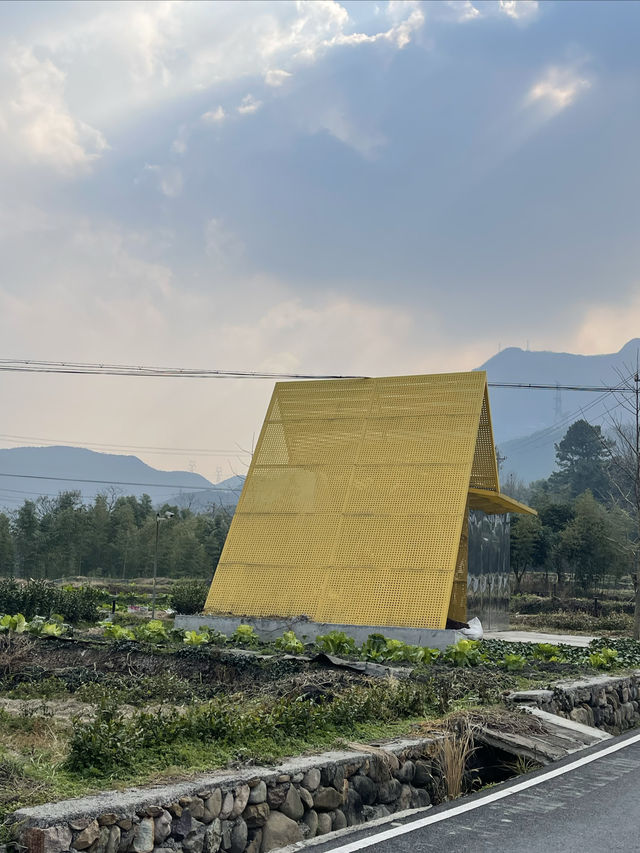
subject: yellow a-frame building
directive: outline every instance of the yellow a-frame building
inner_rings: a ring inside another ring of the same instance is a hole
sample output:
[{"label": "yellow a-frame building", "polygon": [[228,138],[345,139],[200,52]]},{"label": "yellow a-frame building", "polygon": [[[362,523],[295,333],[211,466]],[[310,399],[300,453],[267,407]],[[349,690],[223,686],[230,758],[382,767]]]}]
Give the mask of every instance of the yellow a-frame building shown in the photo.
[{"label": "yellow a-frame building", "polygon": [[534,511],[500,493],[485,372],[379,378],[277,383],[205,607],[205,613],[257,617],[305,617],[319,623],[444,629],[448,618],[466,620],[467,558],[466,535],[469,508],[491,513]]}]

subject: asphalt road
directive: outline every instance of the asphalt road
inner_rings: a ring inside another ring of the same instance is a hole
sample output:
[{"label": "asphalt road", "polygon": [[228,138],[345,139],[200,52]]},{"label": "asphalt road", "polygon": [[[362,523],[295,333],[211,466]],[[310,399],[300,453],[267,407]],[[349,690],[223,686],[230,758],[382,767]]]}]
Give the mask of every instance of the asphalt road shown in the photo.
[{"label": "asphalt road", "polygon": [[420,853],[430,851],[441,853],[593,853],[604,851],[640,851],[640,735],[636,732],[623,735],[543,769],[455,802],[424,811],[416,817],[397,820],[312,847],[313,853],[355,853],[361,849],[371,853]]}]

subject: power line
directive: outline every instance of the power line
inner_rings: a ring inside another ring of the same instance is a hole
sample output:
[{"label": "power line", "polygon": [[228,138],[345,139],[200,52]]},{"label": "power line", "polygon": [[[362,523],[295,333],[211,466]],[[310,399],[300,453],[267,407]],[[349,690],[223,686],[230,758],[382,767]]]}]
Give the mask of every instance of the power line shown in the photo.
[{"label": "power line", "polygon": [[249,451],[234,449],[227,450],[198,448],[183,448],[148,446],[125,445],[79,441],[64,440],[38,437],[7,434],[0,434],[0,440],[12,443],[20,443],[26,441],[31,441],[46,444],[76,447],[81,446],[89,448],[97,448],[121,450],[133,450],[148,453],[162,453],[183,455],[192,454],[218,456],[239,456],[250,455]]},{"label": "power line", "polygon": [[28,360],[0,359],[0,371],[36,373],[81,374],[95,375],[136,376],[171,378],[207,378],[266,379],[362,379],[368,377],[333,374],[320,375],[297,373],[277,373],[261,371],[247,371],[181,368],[88,363],[62,362]]},{"label": "power line", "polygon": [[[127,376],[164,378],[187,378],[210,379],[218,378],[245,379],[266,379],[319,380],[342,379],[365,379],[370,377],[359,375],[331,374],[315,374],[257,371],[228,370],[199,368],[185,368],[74,362],[64,362],[24,359],[0,359],[0,372],[52,373],[57,374]],[[534,383],[496,382],[489,382],[489,387],[537,390],[562,390],[592,393],[615,392],[631,392],[629,388],[622,386],[567,385]]]},{"label": "power line", "polygon": [[204,491],[208,490],[227,491],[239,494],[240,489],[228,487],[222,487],[211,485],[204,486],[179,484],[133,482],[127,481],[117,481],[93,479],[74,477],[65,477],[34,474],[21,474],[0,472],[0,477],[7,477],[23,479],[38,479],[56,481],[106,485],[129,486],[161,488],[180,489],[191,491],[201,490]]}]

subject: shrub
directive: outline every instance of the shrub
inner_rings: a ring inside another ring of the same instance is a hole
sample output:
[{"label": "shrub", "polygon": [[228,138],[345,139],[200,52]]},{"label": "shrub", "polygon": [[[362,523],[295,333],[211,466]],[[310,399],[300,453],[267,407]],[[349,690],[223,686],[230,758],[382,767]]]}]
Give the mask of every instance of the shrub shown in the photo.
[{"label": "shrub", "polygon": [[205,581],[199,580],[181,580],[176,582],[171,586],[170,599],[172,608],[179,614],[190,615],[201,613],[204,607],[209,588],[209,584]]},{"label": "shrub", "polygon": [[73,772],[81,772],[87,775],[104,776],[132,766],[138,739],[136,730],[118,713],[115,704],[103,703],[98,709],[94,719],[88,722],[74,720],[69,756],[66,763],[67,768]]},{"label": "shrub", "polygon": [[95,622],[98,605],[105,600],[106,593],[103,589],[88,587],[73,587],[69,586],[60,588],[47,581],[41,580],[30,580],[25,583],[18,583],[14,578],[0,579],[0,613],[23,613],[28,620],[39,614],[49,618],[52,614],[61,614],[65,621],[76,623],[82,621]]},{"label": "shrub", "polygon": [[84,722],[75,718],[67,767],[72,771],[95,775],[116,775],[122,769],[127,770],[147,757],[169,760],[184,742],[210,744],[213,740],[227,746],[240,746],[245,751],[257,742],[272,741],[283,744],[287,739],[306,737],[318,733],[350,735],[360,723],[383,720],[389,721],[427,714],[434,706],[434,695],[430,685],[388,680],[365,686],[354,686],[321,702],[303,696],[271,698],[249,705],[240,705],[231,697],[217,697],[204,704],[191,706],[181,713],[174,710],[156,713],[140,712],[128,718],[116,713],[113,705],[103,704],[93,720]]}]

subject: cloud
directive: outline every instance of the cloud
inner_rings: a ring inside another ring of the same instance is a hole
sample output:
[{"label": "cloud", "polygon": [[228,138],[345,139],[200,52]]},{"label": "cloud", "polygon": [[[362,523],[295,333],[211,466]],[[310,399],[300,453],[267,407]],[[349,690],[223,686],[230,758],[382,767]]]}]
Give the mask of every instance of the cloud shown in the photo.
[{"label": "cloud", "polygon": [[579,94],[589,88],[591,83],[587,77],[581,76],[574,66],[551,66],[543,74],[531,87],[525,99],[527,105],[537,105],[550,117],[561,112],[568,107],[575,101]]},{"label": "cloud", "polygon": [[499,0],[499,10],[504,14],[517,21],[526,22],[534,18],[539,13],[539,4],[538,0]]},{"label": "cloud", "polygon": [[572,351],[588,354],[596,354],[606,352],[617,352],[626,341],[639,337],[640,321],[640,295],[633,292],[625,302],[602,302],[591,304],[586,308],[577,330],[572,338]]},{"label": "cloud", "polygon": [[457,22],[462,23],[480,18],[482,13],[476,8],[470,0],[447,0],[446,6],[453,15]]},{"label": "cloud", "polygon": [[208,124],[218,124],[225,120],[226,114],[222,106],[219,106],[214,109],[208,111],[201,115],[201,120]]},{"label": "cloud", "polygon": [[69,175],[87,171],[108,147],[103,133],[71,114],[65,99],[65,73],[48,58],[39,59],[32,50],[14,45],[6,54],[0,66],[0,136],[3,140],[3,146],[13,159],[25,159],[32,163],[48,166],[61,173]]},{"label": "cloud", "polygon": [[151,172],[157,176],[157,185],[159,190],[166,196],[170,198],[175,198],[181,194],[183,187],[183,178],[181,170],[177,167],[173,166],[164,166],[152,164],[145,164],[144,168],[146,172]]},{"label": "cloud", "polygon": [[264,80],[267,86],[274,87],[280,87],[293,75],[289,72],[281,69],[273,69],[266,72]]},{"label": "cloud", "polygon": [[173,151],[181,155],[186,153],[189,134],[189,129],[187,125],[181,125],[171,147]]},{"label": "cloud", "polygon": [[247,115],[255,113],[262,105],[262,101],[258,100],[251,94],[247,94],[242,100],[240,104],[237,108],[237,112],[242,115]]},{"label": "cloud", "polygon": [[206,221],[204,228],[205,254],[218,266],[226,266],[231,263],[237,261],[244,251],[244,247],[241,240],[229,229],[221,218],[212,218]]}]

